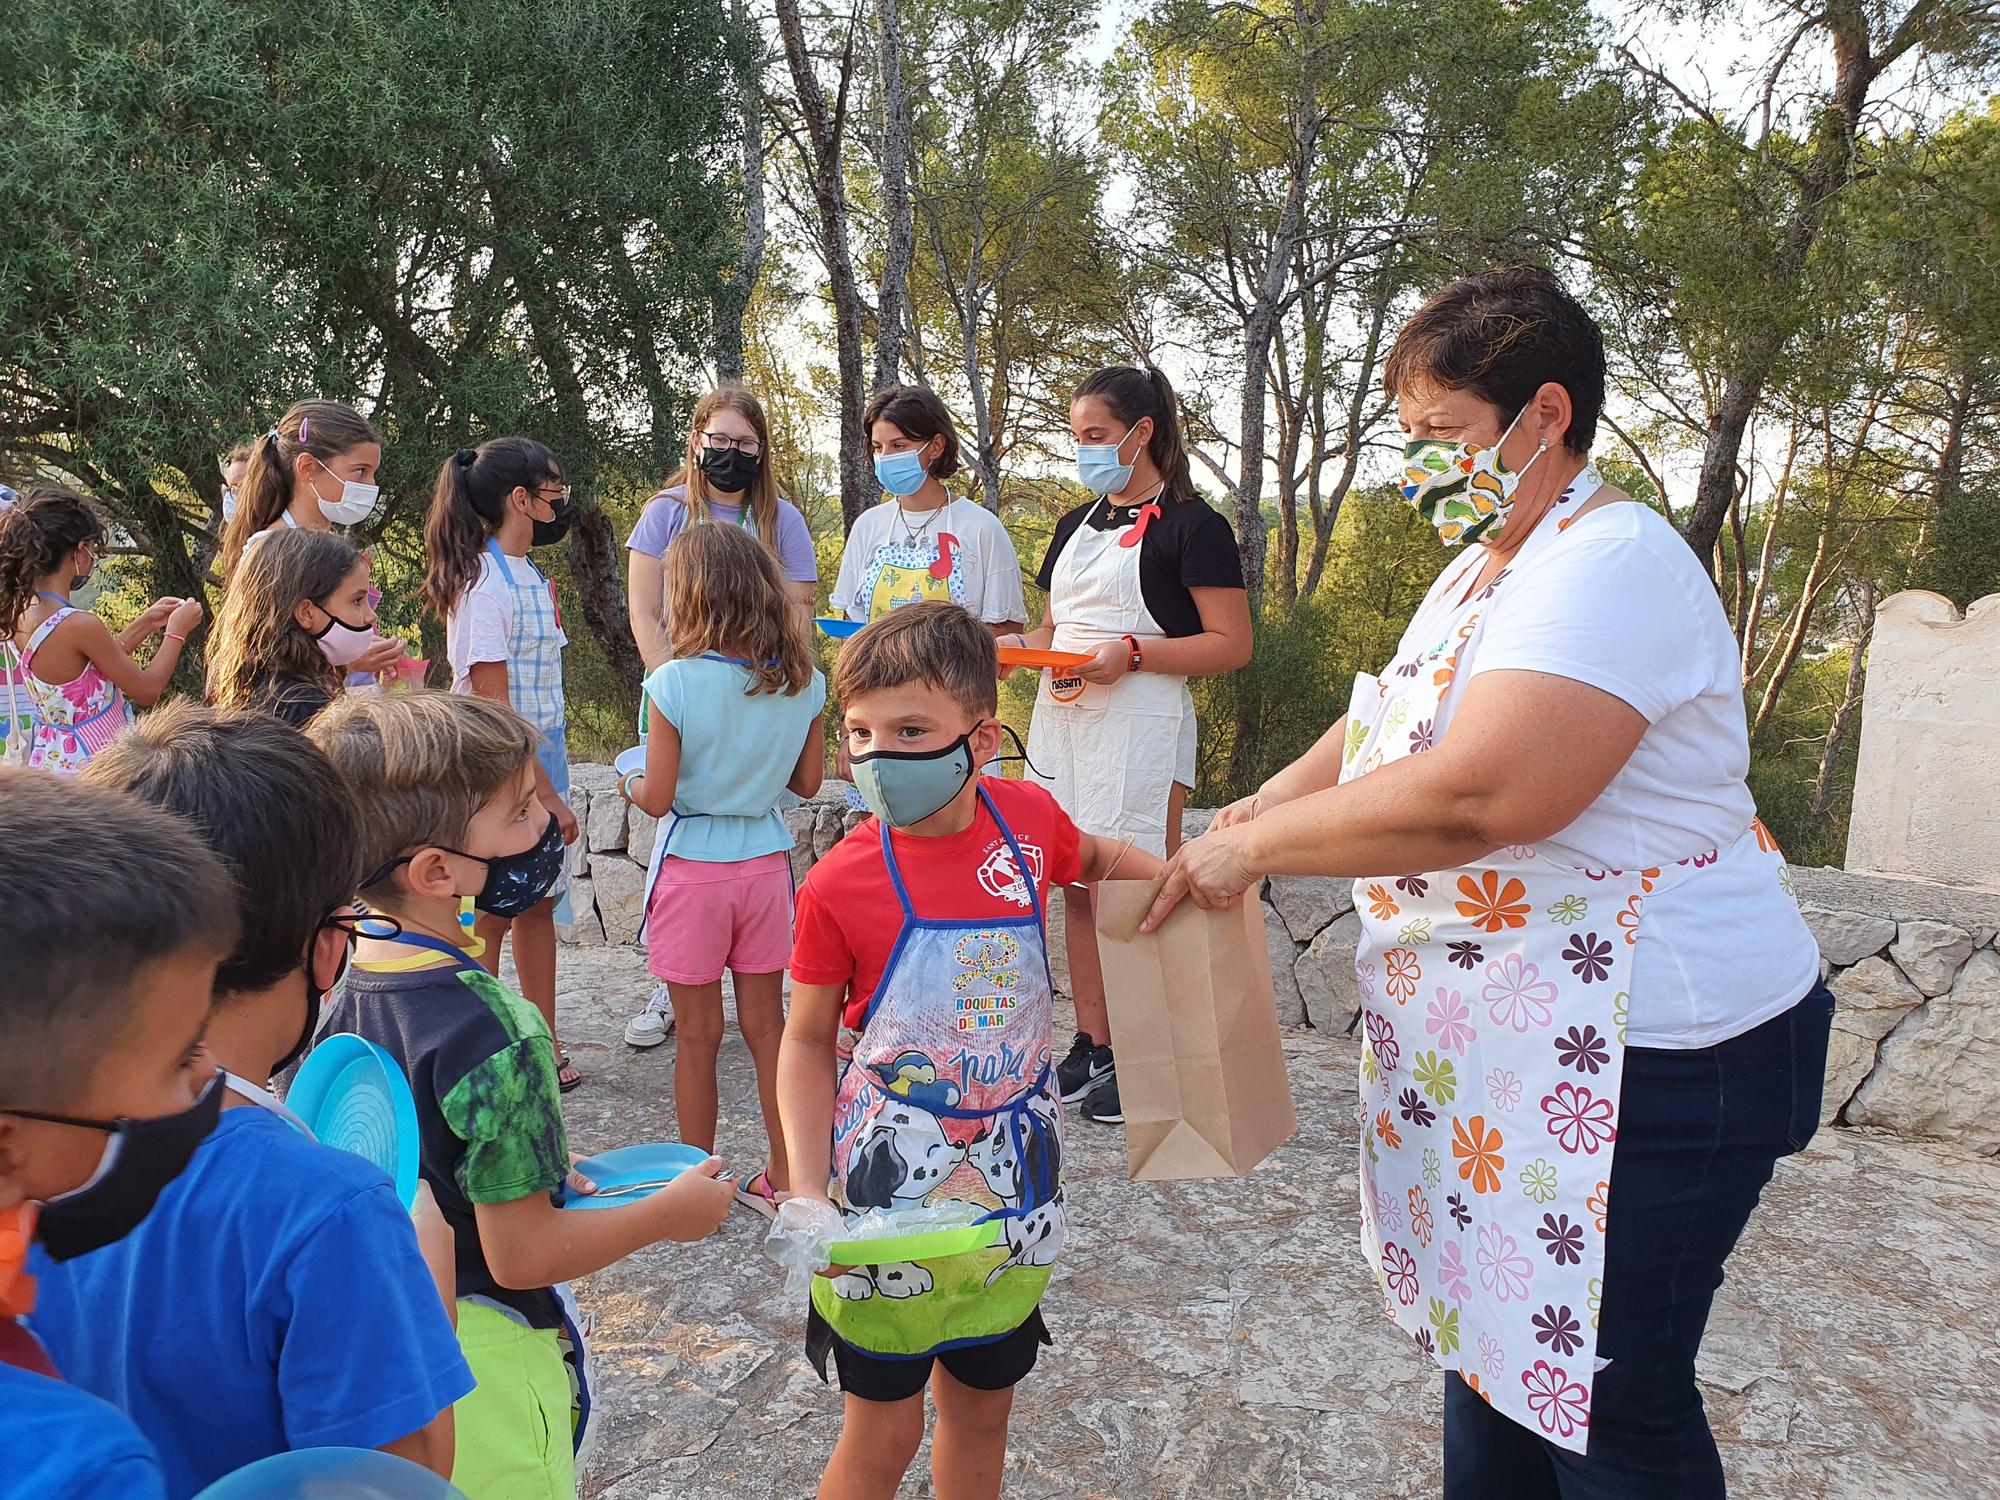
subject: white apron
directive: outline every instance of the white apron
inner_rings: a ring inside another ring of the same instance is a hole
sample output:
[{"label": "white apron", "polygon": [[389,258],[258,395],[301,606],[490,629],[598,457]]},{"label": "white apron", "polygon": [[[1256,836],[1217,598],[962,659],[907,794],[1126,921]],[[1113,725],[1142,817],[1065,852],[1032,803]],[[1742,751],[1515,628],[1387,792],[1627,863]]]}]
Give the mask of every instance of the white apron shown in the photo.
[{"label": "white apron", "polygon": [[[1125,840],[1164,858],[1168,808],[1173,784],[1192,786],[1196,767],[1196,719],[1186,678],[1145,671],[1127,674],[1105,686],[1052,670],[1043,672],[1030,727],[1027,776],[1050,789],[1066,813],[1087,833]],[[1087,517],[1072,533],[1052,571],[1048,610],[1054,622],[1053,650],[1084,653],[1130,634],[1145,644],[1168,638],[1145,605],[1139,577],[1140,547],[1137,543],[1148,513],[1144,506],[1135,525],[1108,531],[1094,530]]]},{"label": "white apron", "polygon": [[[1783,859],[1758,823],[1733,845],[1654,870],[1588,870],[1560,862],[1542,848],[1512,847],[1449,871],[1356,880],[1355,899],[1363,930],[1355,962],[1365,1030],[1360,1092],[1362,1242],[1392,1318],[1438,1361],[1506,1415],[1566,1450],[1586,1450],[1602,1287],[1604,1236],[1623,1069],[1629,980],[1643,899],[1730,859],[1762,859],[1777,882]],[[1444,735],[1491,603],[1561,543],[1568,521],[1602,483],[1587,467],[1494,581],[1470,600],[1463,597],[1486,555],[1472,547],[1421,608],[1383,677],[1358,675],[1350,707],[1341,782],[1429,749]]]}]

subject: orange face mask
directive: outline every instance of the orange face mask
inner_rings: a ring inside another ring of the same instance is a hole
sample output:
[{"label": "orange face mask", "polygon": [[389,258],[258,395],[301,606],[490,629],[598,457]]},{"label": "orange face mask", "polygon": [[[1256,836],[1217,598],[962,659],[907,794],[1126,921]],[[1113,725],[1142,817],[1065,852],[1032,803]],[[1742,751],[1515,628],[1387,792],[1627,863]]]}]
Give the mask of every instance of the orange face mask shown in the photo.
[{"label": "orange face mask", "polygon": [[33,1241],[39,1206],[31,1200],[25,1200],[13,1209],[0,1211],[0,1317],[20,1317],[32,1312],[35,1301],[35,1280],[25,1272],[25,1264]]}]

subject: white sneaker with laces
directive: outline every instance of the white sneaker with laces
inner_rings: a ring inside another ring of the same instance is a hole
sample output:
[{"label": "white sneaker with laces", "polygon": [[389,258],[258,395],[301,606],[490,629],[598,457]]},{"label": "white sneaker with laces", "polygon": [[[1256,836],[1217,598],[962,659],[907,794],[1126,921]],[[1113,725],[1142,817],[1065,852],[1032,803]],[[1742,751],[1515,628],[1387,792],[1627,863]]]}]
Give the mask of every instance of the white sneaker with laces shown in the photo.
[{"label": "white sneaker with laces", "polygon": [[643,1011],[628,1022],[623,1032],[625,1043],[636,1048],[649,1048],[661,1044],[673,1030],[673,1021],[668,986],[662,982],[657,984]]}]

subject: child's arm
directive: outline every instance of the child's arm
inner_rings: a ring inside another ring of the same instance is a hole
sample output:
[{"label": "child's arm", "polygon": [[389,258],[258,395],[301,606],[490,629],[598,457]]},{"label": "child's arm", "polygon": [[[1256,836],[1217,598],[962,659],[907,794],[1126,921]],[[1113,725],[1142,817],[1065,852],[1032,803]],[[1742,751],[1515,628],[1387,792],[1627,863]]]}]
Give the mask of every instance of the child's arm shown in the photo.
[{"label": "child's arm", "polygon": [[[576,819],[566,800],[558,795],[538,755],[533,761],[537,797],[545,809],[556,816],[564,844],[574,843],[580,832]],[[508,667],[505,661],[474,662],[468,670],[467,679],[473,693],[511,706]]]},{"label": "child's arm", "polygon": [[[996,635],[996,643],[1001,645],[1016,644],[1023,647],[1041,650],[1053,649],[1054,623],[1046,605],[1042,622],[1033,630],[1010,637],[1006,635]],[[1003,679],[1015,671],[1024,669],[1003,666],[999,670],[999,674]]]},{"label": "child's arm", "polygon": [[137,648],[162,630],[170,616],[182,601],[172,597],[164,597],[157,600],[114,637],[117,642],[128,654],[136,652]]},{"label": "child's arm", "polygon": [[789,790],[803,798],[810,799],[818,793],[823,782],[825,762],[823,713],[814,717],[808,729],[799,757],[787,786]]},{"label": "child's arm", "polygon": [[592,1274],[637,1250],[666,1239],[689,1242],[705,1238],[723,1221],[734,1201],[735,1185],[720,1161],[714,1158],[681,1174],[666,1187],[621,1207],[585,1213],[561,1211],[542,1191],[504,1203],[475,1203],[474,1216],[489,1270],[500,1285],[516,1289],[534,1289]]},{"label": "child's arm", "polygon": [[678,730],[666,717],[656,702],[649,700],[646,766],[644,772],[620,779],[619,791],[628,801],[654,818],[663,818],[672,808],[677,787],[681,742]]},{"label": "child's arm", "polygon": [[842,1005],[848,992],[846,984],[795,984],[778,1058],[777,1097],[793,1196],[827,1200],[830,1175],[832,1125],[837,1083],[837,1044]]},{"label": "child's arm", "polygon": [[1080,881],[1087,885],[1110,879],[1155,880],[1163,873],[1166,864],[1158,857],[1121,840],[1087,834],[1079,835]]},{"label": "child's arm", "polygon": [[79,610],[54,632],[98,670],[138,708],[151,707],[162,695],[180,659],[186,636],[201,623],[203,612],[200,599],[188,599],[176,606],[165,621],[165,636],[149,661],[142,667],[96,614]]}]

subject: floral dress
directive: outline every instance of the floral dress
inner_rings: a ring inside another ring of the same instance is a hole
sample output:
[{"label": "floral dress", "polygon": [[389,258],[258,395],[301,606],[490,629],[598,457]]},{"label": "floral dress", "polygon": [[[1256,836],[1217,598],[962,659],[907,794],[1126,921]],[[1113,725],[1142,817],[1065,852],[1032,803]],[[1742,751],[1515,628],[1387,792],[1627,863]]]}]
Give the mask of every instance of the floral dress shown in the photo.
[{"label": "floral dress", "polygon": [[[1363,928],[1356,968],[1365,1031],[1360,1093],[1362,1243],[1392,1318],[1426,1351],[1503,1413],[1561,1447],[1582,1453],[1587,1444],[1632,959],[1645,899],[1732,859],[1762,860],[1781,882],[1783,857],[1755,821],[1730,849],[1647,870],[1594,870],[1562,863],[1545,848],[1511,847],[1452,870],[1357,880],[1354,893]],[[1422,605],[1385,674],[1356,678],[1340,779],[1344,782],[1432,748],[1443,736],[1491,605],[1561,544],[1564,529],[1602,482],[1587,468],[1489,586],[1468,598],[1484,549],[1446,571]]]},{"label": "floral dress", "polygon": [[35,716],[28,765],[64,774],[78,774],[96,753],[133,721],[130,702],[94,663],[85,662],[82,672],[65,684],[49,684],[32,671],[38,648],[63,621],[80,611],[65,604],[34,630],[21,654],[23,681],[35,701]]}]

